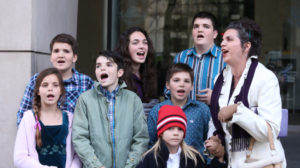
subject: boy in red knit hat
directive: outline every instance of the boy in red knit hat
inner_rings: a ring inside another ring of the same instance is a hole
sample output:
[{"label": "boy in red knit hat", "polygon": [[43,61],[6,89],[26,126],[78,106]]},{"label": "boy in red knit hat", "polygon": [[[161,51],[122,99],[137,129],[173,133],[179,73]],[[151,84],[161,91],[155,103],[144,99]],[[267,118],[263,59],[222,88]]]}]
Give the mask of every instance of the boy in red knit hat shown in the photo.
[{"label": "boy in red knit hat", "polygon": [[[136,168],[156,168],[160,167],[185,168],[202,168],[207,167],[204,159],[198,151],[192,147],[186,144],[183,139],[185,136],[187,123],[187,119],[185,114],[179,106],[165,105],[160,108],[158,113],[157,128],[157,133],[158,139],[154,146],[145,153],[141,162],[137,166]],[[215,158],[210,166],[212,168],[225,168],[226,164],[221,163]],[[224,159],[220,158],[222,160]]]}]

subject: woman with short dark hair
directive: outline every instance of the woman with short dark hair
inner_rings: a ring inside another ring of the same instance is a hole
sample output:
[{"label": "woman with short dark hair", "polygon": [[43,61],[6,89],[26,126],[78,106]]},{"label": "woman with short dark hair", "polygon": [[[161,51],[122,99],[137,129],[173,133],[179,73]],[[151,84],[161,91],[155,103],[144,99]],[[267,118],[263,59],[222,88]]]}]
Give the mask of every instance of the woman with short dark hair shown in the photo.
[{"label": "woman with short dark hair", "polygon": [[[247,19],[243,19],[230,23],[225,32],[221,43],[223,58],[228,65],[219,76],[215,84],[211,101],[211,114],[213,123],[216,130],[213,135],[218,135],[227,150],[228,158],[228,167],[237,168],[241,167],[246,158],[246,154],[252,137],[255,141],[253,150],[251,156],[256,159],[263,159],[271,154],[268,137],[268,126],[270,126],[273,134],[275,148],[283,164],[283,167],[286,167],[284,151],[280,142],[277,138],[280,130],[281,118],[281,103],[280,90],[278,80],[274,73],[266,68],[264,65],[258,62],[258,55],[260,54],[262,37],[261,29],[254,21]],[[208,150],[213,154],[218,154],[212,147],[207,146]]]}]

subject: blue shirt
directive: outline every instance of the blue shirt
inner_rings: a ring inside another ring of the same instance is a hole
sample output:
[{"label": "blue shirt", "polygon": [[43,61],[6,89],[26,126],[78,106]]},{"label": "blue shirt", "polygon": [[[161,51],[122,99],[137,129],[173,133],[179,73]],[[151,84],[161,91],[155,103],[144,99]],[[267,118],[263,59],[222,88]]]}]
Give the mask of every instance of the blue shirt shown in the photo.
[{"label": "blue shirt", "polygon": [[[63,81],[66,93],[66,99],[64,104],[60,109],[63,111],[68,111],[73,113],[76,105],[76,102],[81,93],[82,93],[87,90],[93,88],[93,80],[88,76],[81,73],[80,73],[74,69],[72,69],[73,73],[72,77],[69,79]],[[38,78],[39,73],[36,73],[30,80],[30,81],[25,90],[24,95],[21,102],[19,110],[17,113],[17,126],[20,123],[23,116],[24,112],[28,110],[33,109],[33,102],[34,90],[36,82],[37,76]]]},{"label": "blue shirt", "polygon": [[[199,101],[188,99],[187,103],[182,107],[182,109],[185,113],[187,118],[187,123],[186,136],[184,140],[187,144],[192,146],[196,149],[203,155],[204,147],[204,141],[207,139],[208,125],[210,118],[210,112],[209,107],[205,104]],[[173,105],[171,101],[172,100],[166,100],[154,106],[150,112],[148,118],[147,122],[148,126],[148,129],[150,140],[149,144],[151,148],[155,143],[157,140],[157,128],[158,112],[160,108],[164,105]]]},{"label": "blue shirt", "polygon": [[197,54],[196,49],[194,48],[187,49],[177,54],[174,60],[174,63],[184,63],[189,65],[194,71],[194,86],[192,91],[190,94],[190,98],[194,100],[196,99],[196,94],[200,94],[199,91],[208,88],[213,89],[215,77],[220,73],[225,66],[226,65],[223,60],[222,53],[220,48],[214,44],[212,48],[209,49],[209,51],[201,55]]},{"label": "blue shirt", "polygon": [[114,133],[115,127],[115,121],[114,117],[115,109],[115,97],[118,92],[120,87],[119,86],[114,90],[111,93],[107,90],[100,86],[100,89],[103,94],[107,99],[109,104],[108,113],[108,117],[110,125],[110,129],[112,141],[113,155],[113,168],[115,168],[116,163],[115,158],[115,137]]}]

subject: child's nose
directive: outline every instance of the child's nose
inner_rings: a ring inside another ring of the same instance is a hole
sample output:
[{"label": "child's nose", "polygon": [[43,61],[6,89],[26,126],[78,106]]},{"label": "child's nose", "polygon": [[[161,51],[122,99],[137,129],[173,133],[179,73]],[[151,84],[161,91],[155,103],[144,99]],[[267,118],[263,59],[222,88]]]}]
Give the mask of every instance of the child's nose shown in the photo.
[{"label": "child's nose", "polygon": [[101,66],[100,69],[102,71],[106,69],[106,67],[105,66]]},{"label": "child's nose", "polygon": [[139,46],[139,48],[145,48],[146,46],[146,44],[142,43],[140,43]]},{"label": "child's nose", "polygon": [[179,133],[179,129],[177,128],[174,129],[174,134],[178,135]]},{"label": "child's nose", "polygon": [[63,57],[64,55],[65,54],[61,51],[59,51],[58,54],[59,57]]},{"label": "child's nose", "polygon": [[199,26],[198,28],[198,32],[201,32],[203,30],[203,26]]}]

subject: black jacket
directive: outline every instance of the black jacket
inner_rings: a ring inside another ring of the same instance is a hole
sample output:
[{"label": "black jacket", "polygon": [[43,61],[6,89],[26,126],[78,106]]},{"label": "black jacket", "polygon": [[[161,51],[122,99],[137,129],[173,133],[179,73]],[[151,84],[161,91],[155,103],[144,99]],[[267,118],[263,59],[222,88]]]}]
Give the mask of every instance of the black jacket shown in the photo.
[{"label": "black jacket", "polygon": [[[168,149],[164,143],[162,141],[160,150],[161,149],[158,153],[157,158],[158,166],[156,163],[154,155],[154,152],[151,152],[146,155],[139,163],[136,167],[137,168],[167,168],[167,161],[169,157],[169,153]],[[220,163],[216,158],[214,158],[209,166],[205,164],[202,160],[198,154],[197,158],[197,166],[194,165],[194,161],[193,160],[188,158],[187,160],[187,164],[185,166],[185,160],[183,154],[184,153],[181,153],[180,162],[180,167],[178,168],[226,168],[227,166],[227,164]]]}]

